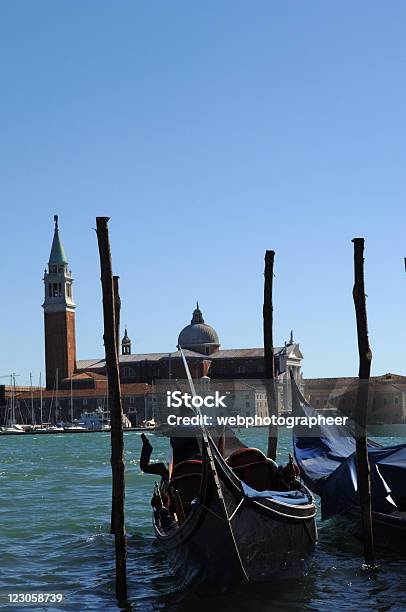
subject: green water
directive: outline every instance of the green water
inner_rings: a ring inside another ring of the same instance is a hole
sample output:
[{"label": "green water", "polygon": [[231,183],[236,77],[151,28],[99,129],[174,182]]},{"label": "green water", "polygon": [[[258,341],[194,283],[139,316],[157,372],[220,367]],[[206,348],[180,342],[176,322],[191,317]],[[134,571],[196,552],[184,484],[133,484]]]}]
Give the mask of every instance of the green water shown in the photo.
[{"label": "green water", "polygon": [[[114,551],[112,538],[109,534],[110,498],[110,437],[108,433],[87,434],[20,436],[0,436],[0,606],[2,610],[117,610],[114,595]],[[169,571],[165,557],[153,537],[149,499],[155,477],[141,474],[138,466],[140,435],[129,431],[125,434],[126,456],[126,519],[128,534],[128,584],[131,610],[233,611],[354,610],[406,611],[406,585],[405,560],[389,553],[378,553],[379,568],[374,575],[361,571],[362,549],[359,543],[325,523],[319,525],[319,543],[306,576],[298,580],[239,589],[225,595],[201,597],[181,591]],[[7,605],[6,594],[15,592],[58,592],[64,595],[64,603],[44,606]],[[155,459],[166,460],[167,440],[151,436]],[[245,441],[260,448],[264,446],[264,430],[251,430]],[[281,459],[285,460],[290,449],[290,433],[283,431],[279,443]],[[401,438],[380,439],[380,443],[401,443]]]}]

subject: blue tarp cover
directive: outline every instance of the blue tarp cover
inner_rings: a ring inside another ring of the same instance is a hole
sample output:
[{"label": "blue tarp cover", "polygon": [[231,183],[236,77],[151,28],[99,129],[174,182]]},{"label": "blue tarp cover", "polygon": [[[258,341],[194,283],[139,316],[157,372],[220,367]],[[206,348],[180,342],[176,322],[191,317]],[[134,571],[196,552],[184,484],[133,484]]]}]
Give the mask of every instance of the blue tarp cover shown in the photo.
[{"label": "blue tarp cover", "polygon": [[[293,439],[295,456],[303,478],[309,488],[321,496],[323,519],[341,513],[358,504],[357,478],[355,450],[356,446],[355,439],[351,431],[344,427],[326,425],[311,429],[311,438],[308,434],[310,430],[304,427],[294,427]],[[368,450],[371,473],[372,505],[373,510],[385,513],[406,509],[406,443],[390,447],[383,447],[368,440]],[[317,416],[318,412],[306,402],[292,381],[292,390],[295,415]]]},{"label": "blue tarp cover", "polygon": [[273,491],[275,490],[258,491],[252,488],[245,483],[241,481],[242,487],[245,495],[250,498],[270,498],[277,501],[287,504],[294,505],[302,505],[310,503],[309,496],[300,491]]}]

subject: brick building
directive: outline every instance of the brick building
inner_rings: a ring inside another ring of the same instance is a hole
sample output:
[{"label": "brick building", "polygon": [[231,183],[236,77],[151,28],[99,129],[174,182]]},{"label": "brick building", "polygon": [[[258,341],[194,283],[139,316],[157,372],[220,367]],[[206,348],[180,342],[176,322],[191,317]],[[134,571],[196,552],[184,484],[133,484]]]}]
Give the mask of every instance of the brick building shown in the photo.
[{"label": "brick building", "polygon": [[[368,409],[370,422],[379,423],[406,423],[406,376],[388,373],[382,376],[372,376],[369,385],[369,402]],[[320,410],[335,412],[339,411],[351,417],[355,415],[358,379],[354,377],[342,377],[338,378],[304,379],[303,384],[305,396],[311,405]]]}]

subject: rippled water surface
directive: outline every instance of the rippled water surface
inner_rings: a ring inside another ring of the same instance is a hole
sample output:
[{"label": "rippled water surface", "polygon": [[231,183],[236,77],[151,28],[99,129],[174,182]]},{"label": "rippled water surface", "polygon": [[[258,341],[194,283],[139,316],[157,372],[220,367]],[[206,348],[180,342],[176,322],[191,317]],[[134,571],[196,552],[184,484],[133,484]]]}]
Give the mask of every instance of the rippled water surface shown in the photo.
[{"label": "rippled water surface", "polygon": [[[114,550],[112,538],[108,533],[111,500],[110,481],[110,438],[108,433],[0,437],[0,580],[1,610],[117,610],[114,594]],[[308,574],[301,579],[239,589],[222,596],[198,596],[180,590],[170,573],[164,556],[154,540],[149,501],[154,477],[141,474],[138,465],[141,438],[137,432],[125,433],[127,473],[126,518],[128,534],[128,578],[130,607],[135,610],[229,611],[360,610],[398,611],[406,609],[406,557],[402,560],[398,555],[378,552],[379,567],[374,574],[362,571],[362,546],[350,536],[345,536],[339,527],[326,523],[319,523],[319,544],[311,562]],[[64,596],[63,604],[43,607],[32,606],[23,608],[6,604],[5,595],[10,592],[61,592]],[[266,433],[262,430],[252,431],[244,437],[249,444],[264,448]],[[166,459],[167,441],[151,436],[155,458]],[[290,434],[285,431],[280,436],[280,459],[285,460],[290,449]],[[401,442],[398,438],[379,440],[387,444]]]}]

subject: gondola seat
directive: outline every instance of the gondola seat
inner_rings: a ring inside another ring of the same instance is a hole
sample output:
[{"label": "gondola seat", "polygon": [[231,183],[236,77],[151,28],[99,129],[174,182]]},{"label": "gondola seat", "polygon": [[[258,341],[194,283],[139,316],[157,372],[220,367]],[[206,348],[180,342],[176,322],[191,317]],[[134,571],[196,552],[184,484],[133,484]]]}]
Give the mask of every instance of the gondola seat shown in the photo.
[{"label": "gondola seat", "polygon": [[201,478],[201,474],[186,474],[186,475],[177,477],[170,480],[170,489],[176,489],[181,496],[183,502],[189,504],[198,497],[200,492]]},{"label": "gondola seat", "polygon": [[179,521],[182,522],[189,512],[191,506],[191,502],[199,496],[200,492],[202,473],[202,460],[185,460],[175,465],[173,469],[169,485],[169,491],[171,500]]},{"label": "gondola seat", "polygon": [[266,462],[267,458],[263,452],[256,448],[247,448],[243,447],[245,448],[240,448],[231,453],[226,460],[229,466],[233,468],[248,464],[255,463],[259,463]]},{"label": "gondola seat", "polygon": [[275,485],[275,476],[278,469],[276,463],[265,456],[259,449],[251,448],[243,448],[235,451],[228,457],[227,462],[238,478],[252,488],[258,491],[263,491],[272,489]]},{"label": "gondola seat", "polygon": [[202,471],[202,460],[194,459],[188,459],[190,460],[185,460],[178,463],[173,467],[171,478],[173,479],[182,476],[193,474],[201,475]]}]

